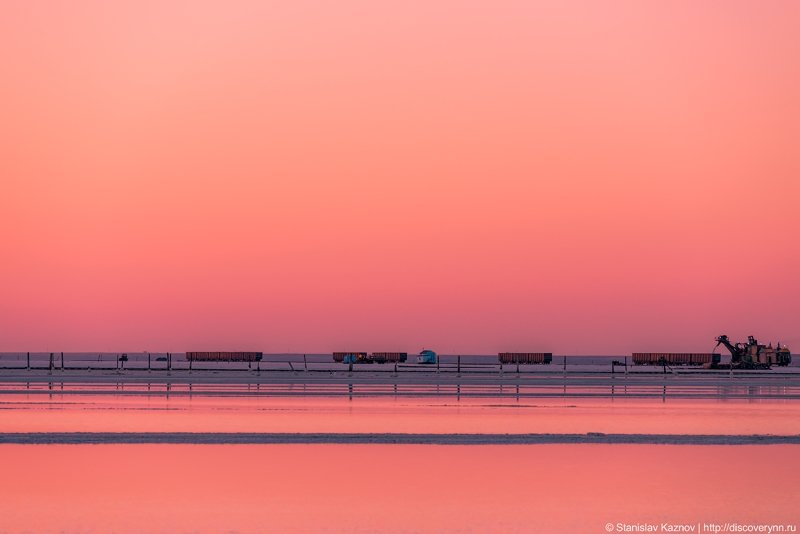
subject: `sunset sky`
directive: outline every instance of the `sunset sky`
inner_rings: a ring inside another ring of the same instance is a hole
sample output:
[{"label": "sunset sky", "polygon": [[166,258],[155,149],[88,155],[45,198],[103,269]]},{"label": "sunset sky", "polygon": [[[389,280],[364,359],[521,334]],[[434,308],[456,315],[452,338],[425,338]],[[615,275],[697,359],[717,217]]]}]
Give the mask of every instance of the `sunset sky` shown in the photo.
[{"label": "sunset sky", "polygon": [[560,354],[610,354],[637,351],[711,351],[716,334],[785,342],[800,352],[800,2],[642,1],[587,2],[353,1],[5,1],[0,8],[0,350],[262,350],[266,352],[327,352],[335,350],[399,350],[474,354],[513,350],[550,351]]}]

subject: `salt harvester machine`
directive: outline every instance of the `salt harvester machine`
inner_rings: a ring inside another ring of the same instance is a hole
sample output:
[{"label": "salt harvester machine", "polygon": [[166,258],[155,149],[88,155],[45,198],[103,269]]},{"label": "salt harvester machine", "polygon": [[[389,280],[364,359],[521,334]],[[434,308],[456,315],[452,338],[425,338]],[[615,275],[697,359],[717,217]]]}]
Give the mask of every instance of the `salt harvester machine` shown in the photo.
[{"label": "salt harvester machine", "polygon": [[778,342],[777,347],[773,347],[771,343],[769,345],[759,344],[757,340],[752,335],[748,337],[748,343],[731,343],[727,335],[721,335],[716,338],[717,344],[715,350],[720,344],[725,346],[731,354],[731,367],[743,369],[769,369],[771,365],[788,366],[791,362],[791,356],[790,351],[787,346],[782,346]]}]

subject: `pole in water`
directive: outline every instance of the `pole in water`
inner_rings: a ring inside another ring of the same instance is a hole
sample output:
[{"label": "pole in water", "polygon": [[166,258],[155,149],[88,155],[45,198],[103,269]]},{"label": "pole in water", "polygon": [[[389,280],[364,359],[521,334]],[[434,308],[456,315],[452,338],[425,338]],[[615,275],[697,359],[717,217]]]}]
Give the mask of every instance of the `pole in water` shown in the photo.
[{"label": "pole in water", "polygon": [[63,372],[64,368],[64,353],[62,352],[60,353],[61,357],[61,369]]},{"label": "pole in water", "polygon": [[54,353],[51,352],[50,354],[49,363],[49,373],[52,373],[52,371],[54,367]]},{"label": "pole in water", "polygon": [[306,373],[308,370],[307,363],[306,354],[303,354],[304,371],[305,369]]},{"label": "pole in water", "polygon": [[461,370],[461,357],[459,354],[457,357],[457,372],[460,376]]},{"label": "pole in water", "polygon": [[151,370],[151,353],[148,352],[148,372],[152,371]]},{"label": "pole in water", "polygon": [[27,352],[27,369],[30,370],[30,352]]}]

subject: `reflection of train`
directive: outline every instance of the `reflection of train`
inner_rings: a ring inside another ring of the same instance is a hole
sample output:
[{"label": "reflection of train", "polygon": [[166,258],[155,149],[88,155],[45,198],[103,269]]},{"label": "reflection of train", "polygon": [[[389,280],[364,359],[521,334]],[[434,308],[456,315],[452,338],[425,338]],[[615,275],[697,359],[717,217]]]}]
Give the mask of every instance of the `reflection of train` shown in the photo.
[{"label": "reflection of train", "polygon": [[498,361],[502,364],[550,364],[552,361],[552,353],[512,353],[506,352],[498,354]]},{"label": "reflection of train", "polygon": [[374,352],[370,354],[366,352],[333,352],[333,358],[334,362],[345,363],[399,363],[407,361],[407,353],[401,352]]},{"label": "reflection of train", "polygon": [[257,362],[262,360],[263,356],[263,352],[186,352],[187,361],[233,362]]},{"label": "reflection of train", "polygon": [[632,353],[632,360],[634,365],[715,365],[720,363],[720,355],[712,353]]}]

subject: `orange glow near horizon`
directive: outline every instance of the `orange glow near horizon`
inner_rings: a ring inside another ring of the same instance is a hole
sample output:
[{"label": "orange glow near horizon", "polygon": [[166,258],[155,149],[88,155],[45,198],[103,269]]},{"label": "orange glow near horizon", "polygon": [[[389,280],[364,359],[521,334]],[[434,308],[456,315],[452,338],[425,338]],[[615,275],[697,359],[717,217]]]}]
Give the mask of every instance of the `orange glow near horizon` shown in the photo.
[{"label": "orange glow near horizon", "polygon": [[327,352],[345,347],[415,351],[424,346],[443,352],[490,353],[507,350],[552,351],[561,354],[611,354],[642,350],[709,351],[717,334],[800,345],[797,321],[800,209],[800,39],[798,2],[500,2],[390,2],[122,1],[77,3],[4,1],[0,21],[0,56],[5,69],[0,91],[0,322],[3,326],[0,350],[263,350],[269,352]]}]

